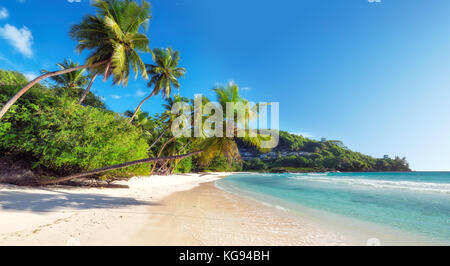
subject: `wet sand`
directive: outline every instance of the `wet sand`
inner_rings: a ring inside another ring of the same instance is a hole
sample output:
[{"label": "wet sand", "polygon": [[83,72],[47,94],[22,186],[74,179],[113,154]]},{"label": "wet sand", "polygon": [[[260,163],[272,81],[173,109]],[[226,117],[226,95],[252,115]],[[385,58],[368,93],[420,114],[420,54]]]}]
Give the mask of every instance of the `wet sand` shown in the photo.
[{"label": "wet sand", "polygon": [[136,236],[135,244],[140,245],[198,246],[209,245],[235,245],[239,246],[254,245],[261,245],[265,246],[276,245],[355,245],[362,244],[350,236],[337,234],[333,229],[320,226],[310,221],[303,219],[292,213],[274,208],[254,201],[239,197],[214,187],[214,182],[202,184],[192,190],[175,193],[162,200],[159,205],[149,207],[149,217],[148,221]]}]

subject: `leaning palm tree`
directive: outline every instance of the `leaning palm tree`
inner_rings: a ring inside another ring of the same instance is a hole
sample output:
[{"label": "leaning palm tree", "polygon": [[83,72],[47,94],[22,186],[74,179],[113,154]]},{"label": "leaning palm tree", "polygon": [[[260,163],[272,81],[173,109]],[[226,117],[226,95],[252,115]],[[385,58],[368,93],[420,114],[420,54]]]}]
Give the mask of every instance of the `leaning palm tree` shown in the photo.
[{"label": "leaning palm tree", "polygon": [[96,15],[89,15],[84,18],[81,23],[73,26],[70,32],[70,36],[79,43],[75,49],[80,53],[86,50],[91,50],[92,52],[84,65],[62,70],[52,72],[48,72],[38,77],[29,83],[7,102],[0,111],[0,119],[20,97],[36,84],[44,79],[68,73],[82,69],[88,69],[93,73],[103,73],[104,81],[112,75],[114,84],[127,84],[131,68],[136,73],[136,79],[140,70],[143,78],[148,78],[147,73],[145,70],[145,66],[137,51],[150,52],[148,45],[149,41],[146,34],[140,32],[142,28],[145,30],[150,18],[150,4],[143,0],[140,6],[136,1],[128,0],[95,0],[92,5],[98,10]]},{"label": "leaning palm tree", "polygon": [[148,87],[153,86],[153,90],[148,97],[142,100],[136,109],[134,115],[130,118],[130,122],[133,120],[137,113],[140,109],[144,102],[154,95],[156,95],[162,92],[163,97],[169,98],[173,87],[179,89],[180,85],[178,79],[185,75],[186,71],[183,67],[178,67],[178,62],[180,58],[178,51],[173,51],[170,47],[164,50],[164,49],[155,48],[153,51],[153,57],[154,65],[150,64],[146,65],[148,73],[151,77]]},{"label": "leaning palm tree", "polygon": [[[223,137],[201,138],[195,138],[185,139],[186,143],[180,148],[172,149],[167,156],[160,157],[164,148],[180,136],[174,136],[164,143],[162,148],[159,149],[159,153],[157,157],[151,158],[110,166],[81,173],[51,180],[43,180],[38,183],[41,185],[55,184],[68,181],[77,178],[85,177],[109,171],[123,168],[135,165],[151,163],[155,164],[159,163],[165,166],[168,162],[175,161],[175,166],[170,166],[169,172],[176,166],[179,161],[194,156],[199,156],[200,161],[204,164],[208,164],[214,157],[221,155],[225,155],[230,161],[234,159],[240,159],[239,152],[237,148],[236,139],[233,137],[227,137]],[[225,107],[227,102],[241,102],[246,103],[246,100],[239,96],[239,90],[236,84],[230,83],[225,87],[219,87],[215,88],[217,99],[220,105]],[[252,137],[247,134],[243,139],[246,143],[250,143],[259,148],[259,145],[261,136]],[[172,101],[168,101],[167,108],[174,102],[181,101],[186,101],[180,97]],[[192,129],[194,123],[191,119],[191,125],[188,125],[187,130]],[[230,122],[224,115],[224,122],[235,123],[232,121]],[[205,103],[209,101],[204,97],[201,101]],[[185,151],[188,147],[193,150],[189,152]],[[173,155],[173,153],[182,153],[179,155]],[[169,121],[174,117],[168,117]],[[253,111],[247,109],[246,112]],[[205,116],[202,118],[204,122]]]},{"label": "leaning palm tree", "polygon": [[90,73],[88,76],[89,80],[90,79],[88,87],[85,90],[81,97],[80,96],[79,104],[82,104],[88,95],[89,95],[90,91],[91,88],[94,82],[98,75],[98,73]]}]

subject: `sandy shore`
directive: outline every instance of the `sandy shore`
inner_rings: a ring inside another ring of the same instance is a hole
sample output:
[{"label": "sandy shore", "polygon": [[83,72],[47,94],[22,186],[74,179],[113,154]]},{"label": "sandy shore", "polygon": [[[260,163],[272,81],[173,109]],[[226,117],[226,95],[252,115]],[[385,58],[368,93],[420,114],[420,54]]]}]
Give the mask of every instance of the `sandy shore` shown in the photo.
[{"label": "sandy shore", "polygon": [[5,185],[0,185],[0,245],[330,245],[351,244],[348,239],[330,232],[323,231],[313,224],[300,220],[287,212],[270,207],[230,194],[215,187],[213,182],[229,173],[215,173],[213,174],[195,174],[134,178],[126,183],[130,189],[110,189],[55,187],[49,188],[28,188]]},{"label": "sandy shore", "polygon": [[161,201],[161,205],[156,205],[149,208],[150,215],[148,221],[139,233],[139,237],[135,240],[137,244],[146,245],[168,245],[211,246],[229,245],[238,246],[307,245],[351,245],[362,244],[347,236],[337,234],[330,228],[322,227],[287,211],[277,209],[257,202],[233,195],[218,188],[212,182],[203,184],[191,190],[173,194]]},{"label": "sandy shore", "polygon": [[151,217],[151,207],[160,205],[160,201],[165,197],[175,192],[189,190],[205,182],[210,182],[229,174],[227,173],[216,173],[212,174],[193,174],[166,176],[139,177],[133,178],[124,184],[129,185],[130,189],[110,189],[59,187],[45,188],[26,188],[0,184],[0,245],[135,245],[141,243],[139,233]]},{"label": "sandy shore", "polygon": [[[230,173],[216,173],[212,174],[193,174],[134,178],[122,184],[129,184],[129,189],[70,188],[66,187],[38,188],[25,188],[0,184],[0,245],[175,245],[188,246],[211,245],[364,245],[372,235],[384,240],[391,238],[392,233],[379,233],[386,231],[375,229],[369,232],[365,225],[347,224],[348,229],[326,225],[308,216],[264,205],[256,201],[232,194],[215,187],[214,182]],[[384,244],[407,244],[416,243],[406,238],[399,242],[390,240]]]}]

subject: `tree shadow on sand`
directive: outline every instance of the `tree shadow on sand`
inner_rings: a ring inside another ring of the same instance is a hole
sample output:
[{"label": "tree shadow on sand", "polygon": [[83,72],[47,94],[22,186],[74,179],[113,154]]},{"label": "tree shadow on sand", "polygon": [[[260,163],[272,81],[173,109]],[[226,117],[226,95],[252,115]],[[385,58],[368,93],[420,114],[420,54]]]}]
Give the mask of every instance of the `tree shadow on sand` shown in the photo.
[{"label": "tree shadow on sand", "polygon": [[57,191],[48,194],[40,193],[29,193],[26,191],[0,191],[0,209],[14,211],[51,212],[49,211],[61,210],[65,208],[83,210],[99,208],[111,208],[131,206],[150,205],[156,205],[158,204],[143,201],[139,201],[133,198],[125,197],[114,197],[98,194],[90,194],[68,193]]}]

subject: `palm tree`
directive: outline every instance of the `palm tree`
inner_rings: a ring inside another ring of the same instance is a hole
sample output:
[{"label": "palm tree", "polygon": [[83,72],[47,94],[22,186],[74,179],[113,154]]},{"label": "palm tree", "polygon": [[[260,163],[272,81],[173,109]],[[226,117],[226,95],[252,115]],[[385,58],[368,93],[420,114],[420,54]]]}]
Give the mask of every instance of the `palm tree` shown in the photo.
[{"label": "palm tree", "polygon": [[[236,159],[240,159],[235,137],[225,137],[201,138],[191,138],[186,140],[187,142],[179,149],[172,149],[168,156],[160,157],[164,149],[168,144],[177,139],[178,136],[174,136],[164,143],[164,147],[160,149],[157,157],[110,166],[103,168],[52,180],[46,180],[38,182],[41,185],[55,184],[71,180],[76,178],[85,177],[108,171],[119,169],[135,165],[147,163],[152,163],[155,165],[159,162],[165,165],[171,161],[175,161],[175,165],[170,167],[172,172],[180,160],[197,155],[203,164],[208,164],[214,157],[224,154],[230,161]],[[234,83],[230,83],[226,86],[218,87],[214,88],[219,104],[225,107],[227,102],[236,102],[247,103],[247,100],[243,99],[239,94],[239,87]],[[246,136],[242,138],[245,142],[250,143],[259,148],[261,134],[256,137],[251,137],[247,132]],[[254,109],[250,110],[248,106],[244,104],[247,113],[251,114],[246,117],[250,120],[258,115]],[[175,102],[179,101],[182,97],[177,96],[179,98],[168,101],[165,108],[169,108]],[[185,150],[189,146],[194,150],[183,154]],[[202,100],[204,104],[208,101],[205,96]],[[224,114],[224,123],[229,121]],[[173,117],[167,115],[167,119],[171,121]],[[239,125],[235,123],[235,128],[237,131]],[[181,155],[169,155],[174,154],[182,153]],[[256,115],[252,115],[251,113],[256,113]],[[202,117],[203,121],[206,117]],[[234,123],[232,120],[230,123]]]},{"label": "palm tree", "polygon": [[79,101],[79,104],[82,104],[83,102],[89,94],[91,88],[94,82],[98,75],[98,73],[90,73],[88,76],[88,77],[90,80],[88,87],[85,90]]},{"label": "palm tree", "polygon": [[[166,104],[162,104],[165,110],[162,114],[160,118],[163,120],[166,127],[164,130],[156,140],[151,146],[152,147],[165,135],[170,128],[171,125],[173,121],[173,120],[178,116],[171,113],[172,109],[175,104],[180,102],[189,103],[190,101],[188,98],[177,95],[173,97],[175,98],[166,98]],[[159,150],[158,153],[157,157],[160,157],[168,144],[172,142],[176,141],[176,139],[180,137],[180,135],[176,135],[171,137],[169,137],[164,143]],[[155,169],[156,165],[156,163],[155,163],[152,168],[151,172],[152,174]],[[193,111],[193,107],[191,107],[191,112]],[[190,115],[192,116],[192,112]],[[185,130],[189,130],[188,128]]]},{"label": "palm tree", "polygon": [[88,69],[93,73],[103,73],[105,81],[112,75],[114,84],[127,84],[130,72],[130,68],[136,73],[136,79],[140,70],[143,78],[148,78],[145,66],[137,51],[150,52],[148,45],[149,41],[146,34],[140,32],[141,28],[145,30],[150,18],[150,4],[143,0],[140,6],[136,1],[128,0],[96,0],[92,5],[98,10],[96,16],[90,15],[86,16],[81,23],[73,26],[70,32],[71,37],[78,42],[76,49],[80,53],[87,49],[93,51],[86,60],[86,64],[84,65],[62,70],[52,72],[48,72],[38,77],[32,81],[23,88],[4,105],[0,112],[0,119],[18,99],[37,83],[47,78],[56,76],[68,73],[82,69]]},{"label": "palm tree", "polygon": [[[81,69],[64,74],[56,76],[50,77],[51,81],[52,80],[64,88],[73,90],[82,88],[88,83],[88,79],[86,75],[85,76],[86,69]],[[58,63],[57,66],[62,70],[74,68],[79,66],[79,64],[71,61],[70,59],[65,59],[64,62]],[[40,72],[44,74],[50,71],[44,70]]]},{"label": "palm tree", "polygon": [[130,122],[132,121],[137,113],[140,109],[144,102],[154,95],[156,95],[162,92],[163,97],[169,98],[173,87],[179,89],[180,85],[178,79],[185,75],[186,71],[183,67],[178,67],[178,62],[180,58],[178,51],[174,51],[170,48],[164,49],[155,48],[153,51],[153,57],[154,65],[150,64],[146,65],[148,74],[151,76],[151,79],[147,86],[149,87],[153,86],[153,90],[149,96],[142,100],[136,109],[134,115],[130,118]]},{"label": "palm tree", "polygon": [[[211,160],[218,156],[223,155],[227,158],[230,164],[234,160],[239,160],[241,159],[236,141],[237,132],[241,129],[245,129],[244,135],[241,139],[245,142],[258,148],[261,146],[261,140],[264,136],[254,133],[257,135],[252,137],[251,131],[253,130],[249,128],[249,122],[258,116],[258,109],[259,105],[250,108],[248,101],[240,96],[239,92],[239,88],[237,84],[233,82],[229,82],[226,86],[218,86],[213,89],[216,94],[216,100],[223,110],[227,109],[227,103],[241,103],[244,109],[245,110],[238,110],[245,113],[245,121],[241,123],[235,119],[229,120],[226,116],[226,112],[223,113],[223,137],[219,137],[207,138],[195,144],[197,146],[203,151],[200,156],[200,162],[204,165],[210,164]],[[230,128],[231,126],[233,130],[233,137],[227,137],[227,128]]]}]

